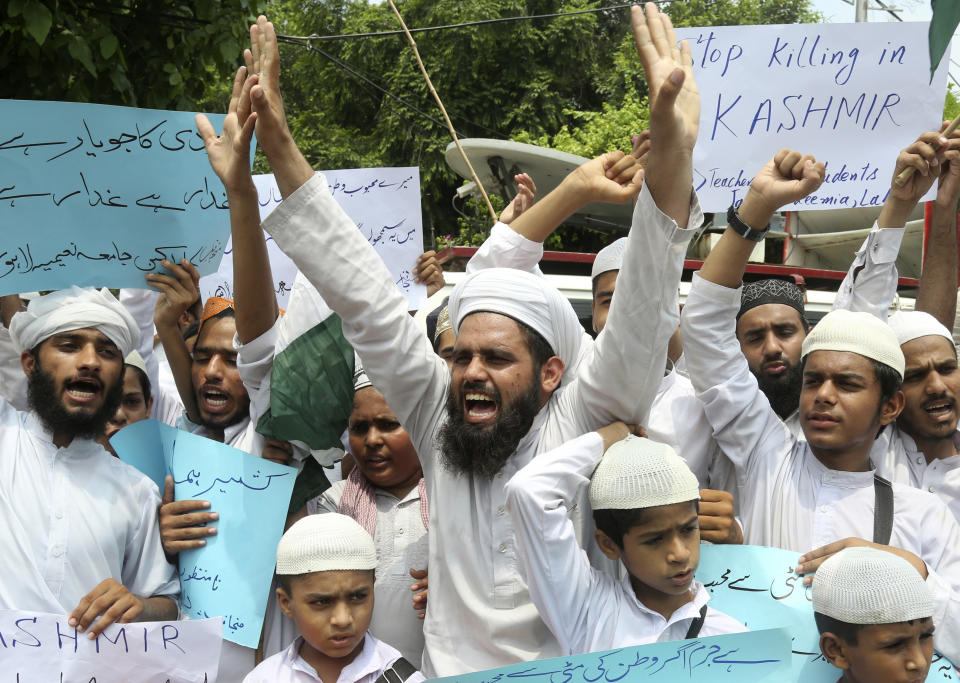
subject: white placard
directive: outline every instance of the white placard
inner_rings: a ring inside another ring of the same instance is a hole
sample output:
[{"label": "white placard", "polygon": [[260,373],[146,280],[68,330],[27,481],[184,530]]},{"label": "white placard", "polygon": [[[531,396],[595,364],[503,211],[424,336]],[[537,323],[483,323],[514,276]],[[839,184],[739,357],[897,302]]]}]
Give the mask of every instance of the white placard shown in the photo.
[{"label": "white placard", "polygon": [[113,624],[93,641],[67,624],[67,616],[0,609],[0,680],[21,683],[131,683],[216,683],[222,639],[220,618],[186,621]]},{"label": "white placard", "polygon": [[811,154],[827,165],[824,185],[807,199],[784,208],[788,210],[832,209],[882,205],[887,194],[897,154],[926,130],[939,130],[946,91],[947,59],[943,60],[930,85],[927,35],[928,23],[891,23],[821,24],[718,27],[677,29],[678,40],[689,40],[701,103],[700,131],[694,155],[694,183],[704,211],[723,211],[742,200],[754,175],[779,149],[788,148]]},{"label": "white placard", "polygon": [[[426,298],[426,287],[413,282],[412,270],[423,249],[423,242],[419,171],[417,167],[346,169],[320,172],[325,175],[332,195],[356,224],[384,261],[399,287],[408,298],[409,310],[417,310]],[[271,237],[267,236],[267,244],[275,290],[280,308],[286,308],[297,270],[296,266],[279,248]],[[233,298],[232,240],[227,245],[218,273],[200,279],[201,296],[204,300],[210,296]],[[282,202],[273,174],[253,175],[258,190],[261,221]]]}]

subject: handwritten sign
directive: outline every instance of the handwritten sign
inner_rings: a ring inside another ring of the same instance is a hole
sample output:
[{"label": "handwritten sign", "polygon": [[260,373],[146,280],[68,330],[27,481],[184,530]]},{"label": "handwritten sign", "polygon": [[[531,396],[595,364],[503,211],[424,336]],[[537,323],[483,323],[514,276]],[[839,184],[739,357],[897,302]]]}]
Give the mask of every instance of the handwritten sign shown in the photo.
[{"label": "handwritten sign", "polygon": [[216,683],[222,642],[220,619],[168,622],[141,622],[110,625],[94,641],[67,624],[67,616],[23,611],[3,610],[0,614],[0,680],[21,683],[91,683],[130,683]]},{"label": "handwritten sign", "polygon": [[[322,172],[326,177],[331,193],[382,258],[393,276],[397,285],[407,296],[410,310],[418,310],[426,298],[426,288],[413,282],[412,270],[423,249],[422,220],[420,198],[419,168],[396,168],[346,169]],[[271,269],[279,306],[286,308],[297,270],[292,260],[278,248],[272,237],[266,236]],[[201,297],[219,296],[233,299],[233,282],[232,243],[228,241],[224,258],[218,272],[200,279]],[[273,174],[254,175],[259,196],[261,221],[282,202]]]},{"label": "handwritten sign", "polygon": [[220,519],[216,522],[217,534],[208,538],[203,548],[180,552],[178,560],[183,613],[197,619],[219,616],[223,618],[223,638],[247,647],[256,647],[259,641],[265,611],[275,564],[277,544],[281,536],[296,475],[295,469],[265,460],[203,437],[173,428],[152,419],[127,426],[112,437],[111,442],[121,459],[133,465],[149,476],[162,472],[174,476],[176,500],[198,499],[210,501],[210,510],[219,513]]},{"label": "handwritten sign", "polygon": [[784,681],[789,671],[790,641],[788,632],[783,628],[763,631],[733,634],[623,648],[614,650],[520,663],[496,669],[436,679],[447,683],[495,683],[506,680],[515,680],[527,683],[587,683],[646,680],[673,683],[681,680],[693,683],[771,683]]},{"label": "handwritten sign", "polygon": [[701,113],[698,143],[694,155],[694,184],[704,210],[717,212],[741,202],[754,175],[783,147],[811,154],[826,164],[826,181],[816,193],[786,208],[790,210],[831,209],[881,205],[887,195],[897,154],[925,131],[939,130],[945,94],[948,59],[942,62],[929,86],[928,23],[861,23],[716,27],[676,29],[678,39],[690,42],[695,76],[701,96]]},{"label": "handwritten sign", "polygon": [[[0,294],[62,288],[71,284],[84,286],[145,287],[144,273],[161,269],[160,260],[189,258],[204,274],[216,271],[230,230],[224,187],[212,170],[190,113],[64,102],[0,100]],[[223,115],[210,117],[215,126],[222,126]]]},{"label": "handwritten sign", "polygon": [[[839,672],[820,655],[819,636],[813,616],[812,591],[794,571],[800,554],[780,549],[751,546],[702,545],[696,578],[704,584],[711,595],[710,606],[731,616],[752,629],[786,627],[792,632],[792,680],[808,683],[835,683]],[[927,681],[960,681],[960,673],[947,659],[935,653]]]}]

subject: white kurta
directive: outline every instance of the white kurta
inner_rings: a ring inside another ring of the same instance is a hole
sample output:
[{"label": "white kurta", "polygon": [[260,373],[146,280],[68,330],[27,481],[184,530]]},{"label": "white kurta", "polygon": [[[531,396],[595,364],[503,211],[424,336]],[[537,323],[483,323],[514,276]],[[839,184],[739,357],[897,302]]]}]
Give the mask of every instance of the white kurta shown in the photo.
[{"label": "white kurta", "polygon": [[76,439],[65,449],[53,445],[52,435],[33,413],[19,412],[0,399],[0,514],[5,530],[0,536],[0,552],[5,570],[0,578],[0,608],[65,614],[74,610],[82,598],[104,580],[112,577],[138,597],[167,596],[176,599],[180,589],[173,567],[166,561],[160,541],[157,513],[160,498],[156,485],[137,470],[110,455],[96,441]]},{"label": "white kurta", "polygon": [[[681,328],[691,377],[720,444],[735,466],[741,491],[741,511],[745,524],[745,543],[778,547],[803,553],[844,538],[857,537],[872,541],[874,518],[873,472],[850,472],[830,470],[815,457],[806,441],[797,440],[773,411],[748,368],[734,333],[741,291],[716,285],[695,274]],[[960,655],[960,528],[945,504],[932,494],[895,483],[893,528],[890,545],[910,551],[926,562],[930,573],[927,582],[935,597],[936,646],[951,659]]]},{"label": "white kurta", "polygon": [[[287,649],[266,659],[243,679],[243,683],[324,683],[316,671],[298,654],[304,640],[298,637]],[[401,656],[398,651],[384,642],[378,640],[368,632],[365,636],[362,651],[350,664],[343,668],[336,683],[374,683]],[[405,683],[419,683],[425,680],[421,672],[414,672]]]},{"label": "white kurta", "polygon": [[[709,599],[709,594],[698,581],[693,583],[694,599],[678,609],[667,619],[638,601],[627,574],[619,580],[592,567],[586,554],[580,547],[568,513],[580,494],[588,487],[592,474],[604,453],[603,439],[595,432],[590,432],[534,459],[506,484],[507,506],[513,522],[531,596],[545,622],[560,642],[562,655],[568,655],[684,639],[692,622]],[[743,624],[709,607],[699,636],[707,636],[747,631]]]},{"label": "white kurta", "polygon": [[[928,464],[925,455],[918,450],[913,439],[894,423],[886,427],[878,442],[886,447],[881,449],[875,448],[871,450],[871,458],[879,473],[891,481],[915,487],[937,495],[951,510],[956,519],[960,522],[960,455],[934,460]],[[956,431],[953,436],[954,448],[960,448],[960,431]]]},{"label": "white kurta", "polygon": [[[512,526],[506,513],[503,484],[536,454],[618,419],[638,424],[648,411],[665,366],[667,340],[679,323],[675,297],[687,243],[695,230],[681,228],[658,210],[645,186],[634,211],[634,224],[607,327],[597,340],[589,357],[578,364],[574,375],[549,400],[503,469],[492,480],[456,475],[444,469],[434,439],[445,418],[444,405],[450,381],[450,370],[406,311],[406,302],[380,258],[331,196],[323,175],[316,175],[283,202],[264,222],[264,227],[343,320],[343,332],[361,358],[368,375],[398,415],[420,455],[430,501],[430,595],[425,626],[424,671],[431,676],[445,676],[557,655],[560,649],[530,599],[521,571]],[[698,227],[703,217],[693,196],[689,226]]]},{"label": "white kurta", "polygon": [[[413,608],[411,587],[414,582],[409,569],[427,569],[429,545],[427,533],[421,517],[418,487],[414,487],[402,500],[379,488],[374,488],[377,510],[377,520],[374,538],[377,554],[374,615],[369,628],[371,634],[399,650],[406,659],[416,666],[421,664],[424,646],[423,621]],[[330,512],[337,513],[346,482],[342,481],[334,484],[318,497],[308,502],[307,507],[310,514]]]}]

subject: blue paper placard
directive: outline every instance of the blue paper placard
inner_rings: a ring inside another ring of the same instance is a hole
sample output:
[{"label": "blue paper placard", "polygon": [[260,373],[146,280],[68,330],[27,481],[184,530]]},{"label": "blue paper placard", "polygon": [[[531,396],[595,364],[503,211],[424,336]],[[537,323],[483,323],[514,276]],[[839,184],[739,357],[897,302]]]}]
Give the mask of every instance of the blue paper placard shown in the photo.
[{"label": "blue paper placard", "polygon": [[180,552],[179,559],[182,610],[193,618],[223,617],[223,637],[246,647],[258,646],[275,565],[276,548],[282,534],[297,469],[280,465],[197,435],[173,428],[153,420],[145,420],[125,427],[109,440],[120,458],[152,477],[160,476],[160,487],[167,472],[175,479],[175,500],[196,499],[210,501],[210,511],[219,513],[216,535],[209,538],[203,548]]},{"label": "blue paper placard", "polygon": [[[161,269],[160,261],[188,259],[196,265],[202,275],[217,271],[229,233],[228,207],[223,186],[211,168],[201,139],[196,131],[192,113],[63,102],[0,100],[0,294],[63,288],[72,285],[146,288],[144,273]],[[224,115],[209,116],[215,128],[222,127]]]},{"label": "blue paper placard", "polygon": [[651,644],[614,650],[520,663],[496,669],[436,679],[447,683],[495,683],[505,680],[522,681],[526,683],[614,683],[618,681],[649,681],[703,683],[781,683],[789,680],[790,661],[790,635],[786,629],[772,629],[761,631],[725,635],[680,641]]},{"label": "blue paper placard", "polygon": [[[835,683],[840,673],[820,655],[819,636],[813,616],[812,591],[794,571],[800,554],[786,550],[755,546],[723,545],[702,545],[696,578],[704,584],[711,595],[710,606],[742,622],[750,629],[787,627],[793,636],[793,658],[791,680],[806,683]],[[927,681],[960,681],[960,672],[944,657],[935,653]]]}]

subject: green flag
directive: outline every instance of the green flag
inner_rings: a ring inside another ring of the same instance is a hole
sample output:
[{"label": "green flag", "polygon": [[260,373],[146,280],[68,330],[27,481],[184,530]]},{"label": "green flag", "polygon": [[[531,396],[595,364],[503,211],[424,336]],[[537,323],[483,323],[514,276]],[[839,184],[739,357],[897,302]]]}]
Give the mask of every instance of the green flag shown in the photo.
[{"label": "green flag", "polygon": [[930,23],[928,36],[930,60],[930,80],[931,84],[935,72],[939,65],[957,27],[960,22],[960,3],[956,0],[931,0],[933,15]]}]

